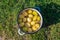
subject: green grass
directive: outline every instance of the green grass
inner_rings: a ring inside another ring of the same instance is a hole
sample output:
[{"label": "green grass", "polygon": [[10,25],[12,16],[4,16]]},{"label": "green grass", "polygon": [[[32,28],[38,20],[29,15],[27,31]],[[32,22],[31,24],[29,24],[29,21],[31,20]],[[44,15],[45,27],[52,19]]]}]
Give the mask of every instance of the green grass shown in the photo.
[{"label": "green grass", "polygon": [[[1,37],[5,40],[25,40],[23,39],[30,40],[60,40],[60,35],[59,37],[60,33],[60,0],[40,0],[34,1],[36,0],[29,0],[31,1],[27,0],[0,0],[0,37]],[[41,13],[43,17],[44,21],[42,28],[37,32],[34,34],[27,34],[23,36],[21,36],[17,33],[18,29],[17,22],[17,17],[19,13],[19,11],[23,10],[25,8],[32,7],[36,7],[37,6],[41,8]]]}]

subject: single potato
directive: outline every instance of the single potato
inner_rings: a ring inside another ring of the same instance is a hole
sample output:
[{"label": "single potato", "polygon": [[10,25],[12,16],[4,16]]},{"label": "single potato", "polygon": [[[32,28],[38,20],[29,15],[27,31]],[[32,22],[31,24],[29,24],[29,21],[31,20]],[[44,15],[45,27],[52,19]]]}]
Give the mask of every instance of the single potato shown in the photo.
[{"label": "single potato", "polygon": [[29,8],[28,13],[32,13],[32,10],[30,9]]},{"label": "single potato", "polygon": [[26,12],[21,13],[24,15],[22,16],[27,16],[29,14]]},{"label": "single potato", "polygon": [[33,19],[33,21],[37,20],[37,16],[34,16]]},{"label": "single potato", "polygon": [[28,17],[33,18],[33,15],[31,14],[29,14]]},{"label": "single potato", "polygon": [[27,21],[26,18],[23,18],[23,22],[26,22]]},{"label": "single potato", "polygon": [[35,25],[37,29],[41,26],[39,24],[35,24]]},{"label": "single potato", "polygon": [[25,26],[27,27],[31,27],[30,23],[26,23]]},{"label": "single potato", "polygon": [[32,28],[28,28],[28,32],[31,33],[32,32]]},{"label": "single potato", "polygon": [[31,25],[34,25],[35,23],[35,21],[33,21],[32,20]]},{"label": "single potato", "polygon": [[29,29],[25,26],[22,28],[24,32],[27,32],[28,30]]},{"label": "single potato", "polygon": [[24,26],[24,22],[22,22],[21,24],[20,22],[20,27]]},{"label": "single potato", "polygon": [[37,20],[38,21],[42,20],[41,19],[38,15]]},{"label": "single potato", "polygon": [[36,26],[32,26],[32,30],[35,31],[37,30]]},{"label": "single potato", "polygon": [[39,14],[35,11],[34,10],[32,14],[34,15],[38,15]]},{"label": "single potato", "polygon": [[32,21],[31,18],[27,18],[27,22],[31,22]]},{"label": "single potato", "polygon": [[21,13],[19,16],[20,19],[24,18],[24,17]]}]

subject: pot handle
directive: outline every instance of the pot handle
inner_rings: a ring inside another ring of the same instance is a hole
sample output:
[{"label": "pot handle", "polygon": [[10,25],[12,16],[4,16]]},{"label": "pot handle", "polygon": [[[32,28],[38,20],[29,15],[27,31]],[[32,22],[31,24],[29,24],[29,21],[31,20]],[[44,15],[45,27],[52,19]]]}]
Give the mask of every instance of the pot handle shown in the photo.
[{"label": "pot handle", "polygon": [[19,36],[20,35],[24,35],[26,33],[22,32],[19,28],[18,31]]}]

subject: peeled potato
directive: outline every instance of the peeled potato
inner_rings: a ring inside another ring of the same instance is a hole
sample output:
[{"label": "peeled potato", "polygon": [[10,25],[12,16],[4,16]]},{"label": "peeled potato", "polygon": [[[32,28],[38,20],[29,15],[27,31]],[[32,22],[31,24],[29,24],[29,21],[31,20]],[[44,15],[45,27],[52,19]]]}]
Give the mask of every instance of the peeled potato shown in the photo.
[{"label": "peeled potato", "polygon": [[26,31],[24,32],[28,31],[28,28],[24,26],[23,29],[23,31]]},{"label": "peeled potato", "polygon": [[35,23],[35,21],[33,21],[32,20],[31,25],[34,25]]},{"label": "peeled potato", "polygon": [[32,32],[32,28],[28,28],[28,31],[29,33]]},{"label": "peeled potato", "polygon": [[39,28],[40,27],[39,24],[35,24],[36,28]]},{"label": "peeled potato", "polygon": [[27,12],[23,12],[23,16],[27,16],[29,14]]},{"label": "peeled potato", "polygon": [[26,22],[26,18],[23,18],[23,22]]},{"label": "peeled potato", "polygon": [[35,11],[34,10],[32,14],[34,15],[38,15],[39,14]]},{"label": "peeled potato", "polygon": [[34,22],[37,18],[37,16],[34,16],[33,19]]},{"label": "peeled potato", "polygon": [[31,14],[29,14],[28,17],[33,18],[33,15]]},{"label": "peeled potato", "polygon": [[32,9],[31,11],[29,8],[28,13],[32,13]]},{"label": "peeled potato", "polygon": [[26,27],[30,27],[31,26],[30,23],[26,23],[25,25]]},{"label": "peeled potato", "polygon": [[24,27],[24,22],[20,23],[21,28],[23,25]]},{"label": "peeled potato", "polygon": [[27,18],[27,21],[30,22],[31,22],[31,18]]},{"label": "peeled potato", "polygon": [[19,14],[19,17],[20,19],[25,17],[21,14],[20,16]]},{"label": "peeled potato", "polygon": [[37,30],[36,26],[32,26],[32,30],[35,31]]},{"label": "peeled potato", "polygon": [[39,16],[37,17],[37,21],[40,21],[41,20]]}]

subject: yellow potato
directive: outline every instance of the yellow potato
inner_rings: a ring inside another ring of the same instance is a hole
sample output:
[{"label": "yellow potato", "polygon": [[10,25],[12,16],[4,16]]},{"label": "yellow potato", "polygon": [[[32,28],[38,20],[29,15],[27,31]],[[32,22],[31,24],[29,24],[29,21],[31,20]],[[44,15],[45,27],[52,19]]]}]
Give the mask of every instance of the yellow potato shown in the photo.
[{"label": "yellow potato", "polygon": [[27,16],[29,14],[26,12],[21,13],[24,15],[22,16]]},{"label": "yellow potato", "polygon": [[25,17],[21,14],[19,16],[20,19]]},{"label": "yellow potato", "polygon": [[33,19],[34,22],[37,18],[37,16],[34,16]]},{"label": "yellow potato", "polygon": [[24,26],[23,29],[24,32],[27,32],[28,30],[28,28]]},{"label": "yellow potato", "polygon": [[28,17],[33,18],[33,15],[31,14],[29,14]]},{"label": "yellow potato", "polygon": [[30,9],[29,8],[28,13],[32,13],[32,10]]},{"label": "yellow potato", "polygon": [[42,20],[41,19],[38,15],[37,20],[38,21]]},{"label": "yellow potato", "polygon": [[35,24],[35,25],[37,29],[41,26],[39,24]]},{"label": "yellow potato", "polygon": [[34,25],[35,23],[35,21],[33,21],[32,20],[31,25]]},{"label": "yellow potato", "polygon": [[29,33],[32,32],[32,28],[28,28],[28,31]]},{"label": "yellow potato", "polygon": [[27,18],[27,22],[31,22],[31,18]]},{"label": "yellow potato", "polygon": [[32,14],[34,15],[38,15],[39,14],[35,11],[34,10]]},{"label": "yellow potato", "polygon": [[26,22],[26,18],[23,18],[23,22]]},{"label": "yellow potato", "polygon": [[32,30],[35,31],[37,30],[36,26],[32,26]]},{"label": "yellow potato", "polygon": [[27,27],[31,27],[30,23],[26,23],[25,26]]},{"label": "yellow potato", "polygon": [[24,26],[24,22],[21,22],[20,25],[21,27]]}]

